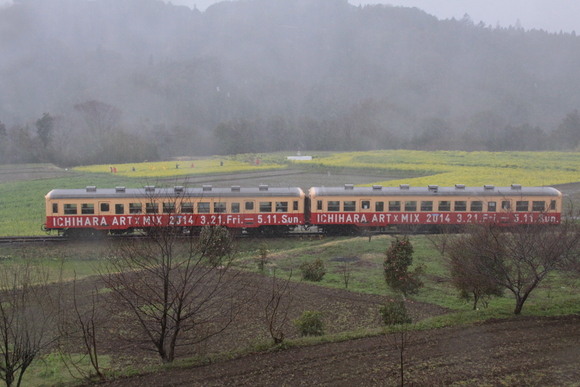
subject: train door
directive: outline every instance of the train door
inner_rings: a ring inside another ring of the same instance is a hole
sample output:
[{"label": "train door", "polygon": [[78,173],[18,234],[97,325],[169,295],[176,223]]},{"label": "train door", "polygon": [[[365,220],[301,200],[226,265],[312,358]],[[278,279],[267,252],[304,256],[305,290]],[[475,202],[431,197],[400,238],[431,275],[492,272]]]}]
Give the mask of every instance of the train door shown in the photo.
[{"label": "train door", "polygon": [[[363,198],[359,200],[359,211],[363,213],[367,213],[374,212],[373,201],[369,198]],[[366,224],[362,226],[370,226],[375,227],[380,226],[376,220],[378,218],[369,214],[361,217],[361,222]]]}]

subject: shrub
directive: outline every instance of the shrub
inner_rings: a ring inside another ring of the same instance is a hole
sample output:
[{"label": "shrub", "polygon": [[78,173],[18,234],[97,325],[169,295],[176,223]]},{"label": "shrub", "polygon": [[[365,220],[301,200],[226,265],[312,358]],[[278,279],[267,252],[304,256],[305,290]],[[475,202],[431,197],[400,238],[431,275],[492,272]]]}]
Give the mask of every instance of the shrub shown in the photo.
[{"label": "shrub", "polygon": [[322,280],[325,274],[325,270],[323,262],[319,259],[317,259],[313,262],[306,262],[299,266],[302,273],[302,278],[305,280],[318,282]]},{"label": "shrub", "polygon": [[269,249],[268,251],[267,246],[264,242],[259,246],[258,251],[259,257],[257,258],[258,270],[262,272],[263,272],[265,268],[269,261],[268,258]]},{"label": "shrub", "polygon": [[307,336],[320,336],[324,335],[324,328],[322,320],[322,313],[317,311],[304,311],[301,317],[295,320],[295,323],[299,333],[302,337]]},{"label": "shrub", "polygon": [[409,267],[412,263],[413,248],[409,240],[406,237],[401,240],[398,239],[392,242],[391,246],[386,252],[386,257],[384,263],[384,272],[387,285],[394,291],[403,293],[403,295],[412,294],[416,294],[423,285],[422,281],[418,278],[422,273],[422,266],[417,267],[413,272],[409,272]]},{"label": "shrub", "polygon": [[382,317],[384,324],[390,326],[390,325],[409,324],[412,322],[412,318],[408,314],[405,301],[401,300],[391,300],[387,300],[385,304],[380,307],[379,311]]},{"label": "shrub", "polygon": [[217,266],[222,265],[222,260],[228,255],[232,253],[234,249],[232,236],[226,227],[218,226],[206,226],[202,229],[198,242],[203,255],[208,259],[209,263],[213,266]]}]

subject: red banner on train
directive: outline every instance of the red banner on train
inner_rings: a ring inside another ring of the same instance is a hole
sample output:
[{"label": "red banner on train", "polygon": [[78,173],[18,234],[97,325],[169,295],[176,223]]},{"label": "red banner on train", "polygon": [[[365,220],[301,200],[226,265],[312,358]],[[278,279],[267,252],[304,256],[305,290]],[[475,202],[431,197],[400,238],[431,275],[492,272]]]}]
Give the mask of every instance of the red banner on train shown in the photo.
[{"label": "red banner on train", "polygon": [[482,223],[529,224],[556,224],[560,223],[560,213],[533,213],[481,212],[447,213],[443,212],[389,213],[346,213],[326,212],[324,213],[313,213],[311,217],[311,223],[319,225],[330,224],[353,224],[359,226],[381,226],[401,224],[459,224]]},{"label": "red banner on train", "polygon": [[277,214],[181,214],[121,215],[106,216],[90,215],[68,216],[51,216],[47,217],[47,228],[84,228],[107,229],[124,229],[134,227],[155,227],[178,226],[189,227],[219,225],[226,226],[231,228],[250,227],[257,227],[265,225],[291,225],[304,224],[304,218],[302,214]]}]

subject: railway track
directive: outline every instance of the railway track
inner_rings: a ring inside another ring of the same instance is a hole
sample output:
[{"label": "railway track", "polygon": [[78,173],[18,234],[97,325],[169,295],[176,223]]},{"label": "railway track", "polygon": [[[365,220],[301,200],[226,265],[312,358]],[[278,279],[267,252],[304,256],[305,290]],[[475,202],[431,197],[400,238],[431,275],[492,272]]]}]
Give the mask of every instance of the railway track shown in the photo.
[{"label": "railway track", "polygon": [[55,236],[47,235],[45,236],[16,236],[0,237],[0,244],[14,244],[19,243],[17,244],[32,243],[51,243],[64,242],[70,239],[60,236]]},{"label": "railway track", "polygon": [[[64,242],[84,241],[107,240],[136,239],[146,239],[151,237],[146,234],[129,234],[125,235],[109,235],[101,237],[71,238],[59,235],[31,236],[12,236],[0,237],[0,245],[5,244],[46,244]],[[381,235],[424,234],[424,232],[410,231],[400,231],[393,231],[365,233],[358,235],[328,235],[315,231],[293,231],[286,234],[274,235],[258,234],[260,235],[239,234],[235,234],[233,238],[256,239],[279,238],[319,238],[331,236],[350,236],[369,237]],[[189,238],[192,236],[186,235],[177,235],[178,238]]]}]

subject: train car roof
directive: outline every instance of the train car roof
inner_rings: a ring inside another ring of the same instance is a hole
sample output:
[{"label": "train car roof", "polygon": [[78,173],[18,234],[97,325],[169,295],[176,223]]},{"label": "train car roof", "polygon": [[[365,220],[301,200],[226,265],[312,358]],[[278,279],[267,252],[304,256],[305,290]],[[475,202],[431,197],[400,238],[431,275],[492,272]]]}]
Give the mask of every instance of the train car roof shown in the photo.
[{"label": "train car roof", "polygon": [[310,196],[407,196],[482,196],[518,197],[525,196],[552,196],[557,197],[561,196],[561,192],[554,188],[550,187],[525,187],[515,184],[509,187],[496,187],[492,185],[487,185],[479,187],[469,187],[459,184],[453,187],[441,187],[434,185],[423,187],[412,187],[406,184],[402,184],[398,187],[384,187],[377,185],[370,187],[355,187],[351,184],[345,184],[345,187],[314,187],[310,188]]},{"label": "train car roof", "polygon": [[247,187],[233,186],[229,188],[215,188],[208,185],[198,188],[187,188],[179,186],[171,188],[156,188],[153,186],[147,186],[143,188],[127,188],[123,187],[109,188],[98,188],[94,186],[89,186],[83,189],[55,189],[49,192],[46,196],[46,200],[63,199],[107,199],[130,198],[142,198],[147,199],[172,197],[177,198],[185,198],[192,197],[196,198],[249,197],[302,197],[304,194],[300,187],[270,187],[266,185],[261,185],[258,187]]}]

